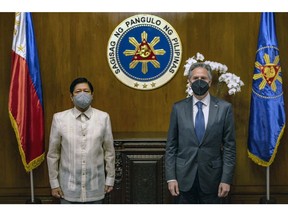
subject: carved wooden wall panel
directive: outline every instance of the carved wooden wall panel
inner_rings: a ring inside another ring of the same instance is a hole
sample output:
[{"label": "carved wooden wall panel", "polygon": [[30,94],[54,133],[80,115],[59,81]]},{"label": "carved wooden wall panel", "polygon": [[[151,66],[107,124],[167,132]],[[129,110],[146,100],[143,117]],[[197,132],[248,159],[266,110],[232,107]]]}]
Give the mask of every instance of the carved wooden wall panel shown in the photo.
[{"label": "carved wooden wall panel", "polygon": [[138,204],[154,204],[169,203],[171,202],[171,198],[168,192],[167,185],[165,178],[164,162],[165,146],[165,139],[145,138],[140,139],[126,138],[128,139],[115,140],[116,156],[116,177],[114,189],[112,193],[106,197],[106,203],[115,203]]}]

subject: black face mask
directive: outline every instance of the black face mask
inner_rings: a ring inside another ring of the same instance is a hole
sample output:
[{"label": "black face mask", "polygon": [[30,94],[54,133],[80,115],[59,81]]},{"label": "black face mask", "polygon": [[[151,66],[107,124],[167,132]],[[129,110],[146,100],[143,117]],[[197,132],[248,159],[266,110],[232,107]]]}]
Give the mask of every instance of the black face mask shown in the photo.
[{"label": "black face mask", "polygon": [[207,92],[209,88],[209,84],[205,81],[201,79],[199,79],[195,81],[191,84],[191,87],[193,91],[194,94],[198,96],[202,96],[203,95]]}]

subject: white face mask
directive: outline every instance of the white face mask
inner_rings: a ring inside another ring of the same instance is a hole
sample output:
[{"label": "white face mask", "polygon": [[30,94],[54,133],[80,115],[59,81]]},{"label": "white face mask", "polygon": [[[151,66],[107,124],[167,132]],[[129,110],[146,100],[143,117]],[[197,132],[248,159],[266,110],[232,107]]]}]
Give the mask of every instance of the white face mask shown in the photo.
[{"label": "white face mask", "polygon": [[91,104],[93,97],[92,99],[92,95],[84,92],[81,92],[77,94],[78,95],[73,96],[73,101],[74,105],[79,107],[83,109],[87,108]]}]

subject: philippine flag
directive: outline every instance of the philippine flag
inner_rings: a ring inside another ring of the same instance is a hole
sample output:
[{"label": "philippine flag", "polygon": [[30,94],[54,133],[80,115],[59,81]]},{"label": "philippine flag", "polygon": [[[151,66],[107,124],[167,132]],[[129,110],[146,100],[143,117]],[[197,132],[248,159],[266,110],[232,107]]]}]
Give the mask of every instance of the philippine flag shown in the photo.
[{"label": "philippine flag", "polygon": [[36,43],[34,35],[34,30],[31,13],[15,13],[15,23],[13,40],[12,51],[11,79],[9,97],[9,116],[17,138],[18,146],[23,164],[26,171],[29,172],[40,165],[44,161],[45,155],[44,132],[44,111],[40,70]]}]

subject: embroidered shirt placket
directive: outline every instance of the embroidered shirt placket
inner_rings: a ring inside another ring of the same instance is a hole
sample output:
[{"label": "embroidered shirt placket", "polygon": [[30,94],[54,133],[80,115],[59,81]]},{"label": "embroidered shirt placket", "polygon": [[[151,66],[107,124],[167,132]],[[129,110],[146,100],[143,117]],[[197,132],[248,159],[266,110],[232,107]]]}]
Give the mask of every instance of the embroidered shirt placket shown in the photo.
[{"label": "embroidered shirt placket", "polygon": [[87,169],[86,162],[86,154],[87,136],[87,125],[88,127],[87,120],[85,114],[81,114],[81,130],[82,134],[81,151],[81,169],[82,173],[81,174],[81,199],[84,203],[86,200],[86,167]]}]

